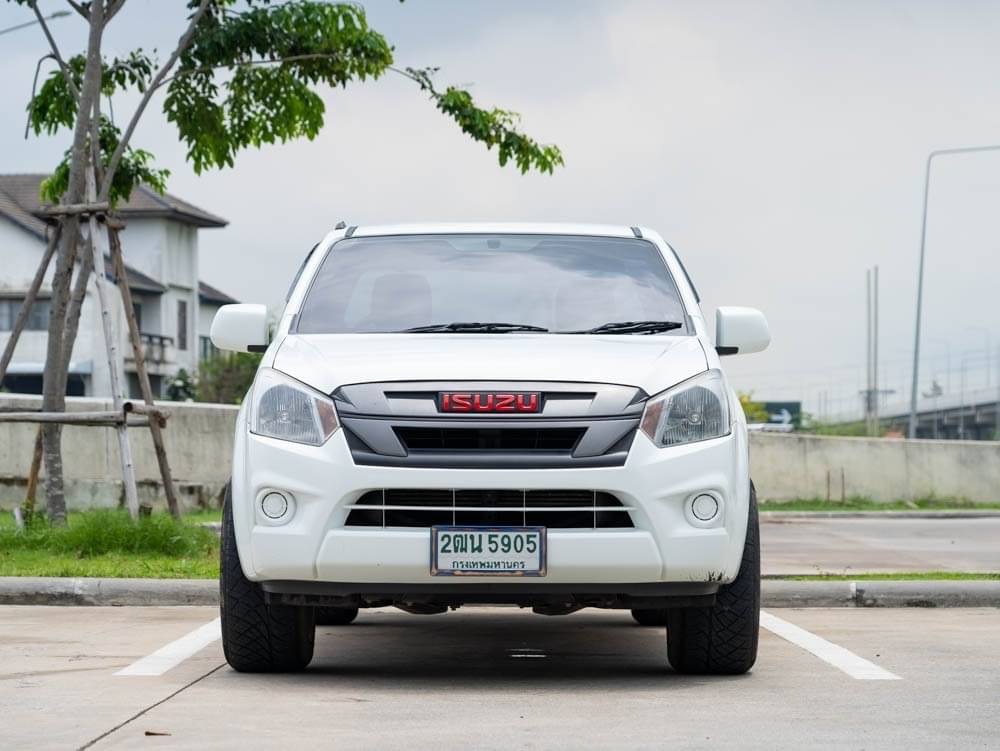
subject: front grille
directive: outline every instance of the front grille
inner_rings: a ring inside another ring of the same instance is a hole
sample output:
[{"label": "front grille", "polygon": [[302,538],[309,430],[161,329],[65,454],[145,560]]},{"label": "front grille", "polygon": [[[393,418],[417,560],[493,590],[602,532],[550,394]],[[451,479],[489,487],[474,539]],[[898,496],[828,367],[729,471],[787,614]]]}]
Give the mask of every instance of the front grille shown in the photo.
[{"label": "front grille", "polygon": [[584,433],[585,428],[493,428],[483,427],[471,428],[449,427],[444,428],[424,427],[398,427],[394,429],[406,451],[475,451],[479,450],[498,451],[572,451]]},{"label": "front grille", "polygon": [[[339,387],[332,395],[354,463],[360,466],[465,469],[534,469],[618,467],[624,465],[644,408],[646,393],[635,387],[616,384],[522,381],[420,381],[350,384]],[[453,413],[440,411],[441,393],[540,393],[540,412],[528,414],[506,413]]]},{"label": "front grille", "polygon": [[586,528],[591,529],[630,528],[634,526],[629,511],[614,495],[602,491],[574,490],[450,490],[387,489],[369,491],[352,504],[345,527],[429,527],[435,525],[542,526],[550,528]]}]

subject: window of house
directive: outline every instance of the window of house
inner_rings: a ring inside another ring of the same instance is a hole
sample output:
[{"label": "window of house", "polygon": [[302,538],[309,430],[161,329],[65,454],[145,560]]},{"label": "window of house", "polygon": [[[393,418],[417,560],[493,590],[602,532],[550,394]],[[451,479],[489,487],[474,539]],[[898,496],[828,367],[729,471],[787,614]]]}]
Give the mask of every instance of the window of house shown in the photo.
[{"label": "window of house", "polygon": [[182,300],[178,301],[177,318],[177,346],[179,350],[184,351],[188,350],[188,306],[187,301]]},{"label": "window of house", "polygon": [[[49,300],[36,300],[33,305],[26,321],[25,330],[32,331],[45,331],[48,327],[51,306]],[[11,331],[13,327],[24,301],[18,298],[0,299],[0,331]]]},{"label": "window of house", "polygon": [[136,327],[139,332],[143,332],[142,317],[142,307],[141,303],[137,302],[133,302],[133,312],[136,324]]}]

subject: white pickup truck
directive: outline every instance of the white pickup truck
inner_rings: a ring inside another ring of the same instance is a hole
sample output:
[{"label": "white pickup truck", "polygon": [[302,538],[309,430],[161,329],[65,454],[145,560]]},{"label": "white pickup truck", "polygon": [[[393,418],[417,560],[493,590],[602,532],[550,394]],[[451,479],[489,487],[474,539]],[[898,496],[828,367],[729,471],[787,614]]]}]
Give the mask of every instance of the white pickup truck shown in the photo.
[{"label": "white pickup truck", "polygon": [[508,603],[556,616],[587,607],[630,609],[639,624],[667,626],[667,657],[675,670],[687,673],[743,673],[756,661],[759,608],[759,559],[756,502],[750,478],[745,417],[720,365],[720,356],[760,351],[770,342],[763,314],[748,308],[717,308],[713,343],[694,288],[677,254],[652,230],[636,227],[574,225],[442,225],[338,227],[313,249],[298,272],[275,330],[270,333],[264,305],[223,306],[212,325],[212,339],[220,349],[265,353],[238,417],[231,483],[224,510],[221,583],[223,644],[228,663],[241,672],[302,670],[312,658],[316,622],[348,625],[362,608],[392,606],[427,615],[472,603]]}]

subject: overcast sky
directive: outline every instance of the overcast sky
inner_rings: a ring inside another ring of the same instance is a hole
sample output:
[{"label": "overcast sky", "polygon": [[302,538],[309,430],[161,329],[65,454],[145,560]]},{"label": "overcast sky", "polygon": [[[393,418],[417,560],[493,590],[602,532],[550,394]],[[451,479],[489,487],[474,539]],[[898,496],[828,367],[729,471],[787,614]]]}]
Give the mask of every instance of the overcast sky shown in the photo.
[{"label": "overcast sky", "polygon": [[[1000,2],[647,2],[368,0],[369,21],[394,43],[399,65],[441,65],[440,83],[470,84],[481,103],[518,110],[529,134],[562,147],[567,165],[553,176],[522,176],[458,132],[412,84],[395,76],[326,93],[327,123],[319,138],[241,154],[234,169],[194,176],[170,126],[153,109],[134,140],[172,170],[170,191],[230,220],[229,228],[200,233],[202,278],[246,301],[277,302],[307,249],[341,218],[353,224],[432,220],[579,221],[650,225],[680,251],[703,297],[706,314],[725,304],[759,306],[769,317],[774,343],[764,354],[726,360],[736,386],[764,399],[804,399],[814,412],[822,391],[834,410],[853,407],[864,384],[866,267],[880,265],[883,386],[904,392],[910,373],[924,161],[931,148],[1000,143]],[[934,169],[929,229],[923,374],[946,385],[945,362],[950,341],[951,389],[958,392],[964,358],[967,389],[985,385],[986,328],[994,347],[993,385],[999,380],[1000,153],[940,160]],[[69,136],[23,140],[24,113],[36,59],[47,50],[37,27],[1,36],[0,172],[47,171],[57,162]],[[109,34],[108,51],[123,52],[138,44],[167,50],[183,28],[182,0],[130,0]],[[53,30],[67,54],[83,45],[82,24],[70,16],[53,22]],[[0,4],[0,29],[31,19],[27,9]],[[130,102],[122,100],[115,111],[121,120]]]}]

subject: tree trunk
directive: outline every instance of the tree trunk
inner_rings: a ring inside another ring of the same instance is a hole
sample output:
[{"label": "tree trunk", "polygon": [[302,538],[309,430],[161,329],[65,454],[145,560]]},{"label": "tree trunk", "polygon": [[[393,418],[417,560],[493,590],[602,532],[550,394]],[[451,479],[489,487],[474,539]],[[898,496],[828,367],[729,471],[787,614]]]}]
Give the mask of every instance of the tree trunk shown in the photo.
[{"label": "tree trunk", "polygon": [[[62,369],[65,358],[63,352],[65,322],[70,282],[77,248],[78,220],[72,217],[63,228],[63,239],[52,284],[52,295],[45,368],[43,376],[43,391],[42,410],[48,412],[65,411],[65,391]],[[43,455],[46,473],[45,487],[47,512],[50,523],[59,526],[65,524],[66,515],[61,452],[61,425],[51,424],[43,427]]]},{"label": "tree trunk", "polygon": [[71,362],[73,349],[77,336],[80,318],[90,277],[93,271],[93,258],[91,254],[84,252],[81,257],[80,266],[66,313],[63,340],[63,357],[61,369],[62,379],[60,389],[64,394],[68,383],[68,372]]},{"label": "tree trunk", "polygon": [[[49,325],[45,369],[43,377],[43,410],[48,412],[65,411],[65,377],[63,373],[66,316],[71,277],[78,244],[79,216],[73,215],[61,219],[62,235],[53,282],[51,313]],[[71,152],[68,188],[62,199],[61,204],[78,204],[84,202],[85,170],[89,158],[88,140],[94,103],[100,92],[102,72],[101,45],[105,22],[103,0],[94,0],[91,4],[87,53]],[[45,484],[49,522],[55,525],[65,525],[66,514],[61,449],[61,426],[52,423],[43,428],[43,455],[46,475]]]}]

